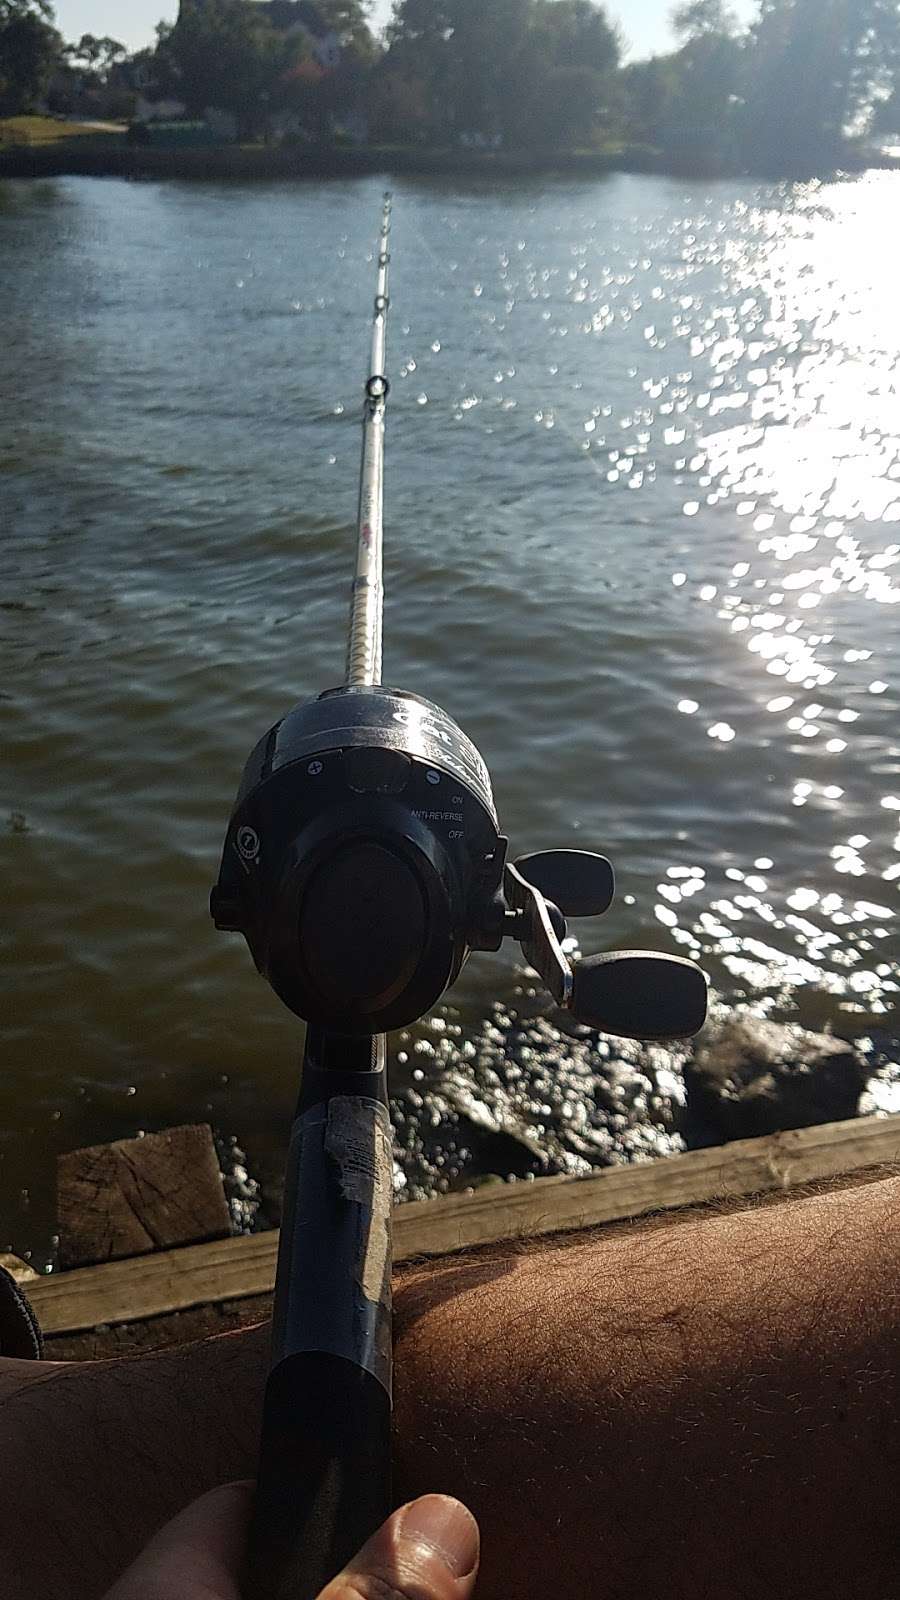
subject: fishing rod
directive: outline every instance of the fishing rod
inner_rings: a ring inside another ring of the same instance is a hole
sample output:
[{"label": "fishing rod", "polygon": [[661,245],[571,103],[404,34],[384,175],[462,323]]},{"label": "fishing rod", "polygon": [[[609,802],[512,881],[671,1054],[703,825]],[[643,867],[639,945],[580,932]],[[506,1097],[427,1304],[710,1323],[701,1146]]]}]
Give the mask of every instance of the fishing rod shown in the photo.
[{"label": "fishing rod", "polygon": [[682,958],[648,952],[613,952],[570,962],[563,949],[568,917],[602,915],[614,898],[614,872],[606,857],[585,851],[550,850],[508,861],[486,766],[476,747],[443,710],[415,693],[381,686],[384,439],[389,385],[385,370],[392,197],[384,196],[369,374],[365,387],[357,546],[345,684],[295,706],[262,737],[247,762],[228,829],[210,911],[218,929],[243,933],[259,971],[307,1027],[299,1098],[288,1151],[272,1338],[245,1600],[314,1600],[390,1512],[392,1150],[386,1074],[386,1033],[415,1023],[441,999],[473,950],[498,951],[506,937],[515,939],[555,1001],[579,1022],[610,1033],[647,1040],[690,1037],[705,1021],[707,985],[700,968]]}]

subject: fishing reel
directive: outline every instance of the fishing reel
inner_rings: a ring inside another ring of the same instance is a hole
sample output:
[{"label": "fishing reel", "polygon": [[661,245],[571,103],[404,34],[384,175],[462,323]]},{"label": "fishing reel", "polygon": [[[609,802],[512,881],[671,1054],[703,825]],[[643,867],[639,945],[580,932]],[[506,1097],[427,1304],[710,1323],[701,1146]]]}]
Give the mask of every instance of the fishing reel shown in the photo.
[{"label": "fishing reel", "polygon": [[289,1009],[305,1020],[339,1034],[373,1035],[410,1025],[434,1006],[457,977],[471,950],[498,950],[506,936],[517,940],[554,999],[582,1024],[641,1040],[686,1037],[700,1030],[706,1015],[707,985],[700,968],[681,958],[647,952],[602,954],[570,964],[563,949],[567,917],[602,915],[614,900],[614,870],[604,857],[580,851],[548,851],[507,862],[486,765],[472,742],[440,708],[411,693],[375,687],[345,687],[296,706],[261,739],[245,767],[210,908],[218,929],[243,932],[257,966]]}]

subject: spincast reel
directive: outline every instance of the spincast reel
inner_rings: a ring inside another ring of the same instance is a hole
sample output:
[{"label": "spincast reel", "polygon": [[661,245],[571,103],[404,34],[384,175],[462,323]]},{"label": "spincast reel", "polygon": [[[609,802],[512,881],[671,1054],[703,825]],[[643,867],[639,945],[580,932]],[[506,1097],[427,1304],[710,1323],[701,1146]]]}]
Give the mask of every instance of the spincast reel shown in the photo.
[{"label": "spincast reel", "polygon": [[617,952],[569,962],[563,949],[568,917],[600,916],[614,900],[614,869],[601,854],[553,849],[507,862],[507,839],[500,834],[487,767],[473,743],[441,709],[416,695],[377,687],[348,687],[298,705],[262,738],[246,765],[210,905],[217,928],[243,932],[258,968],[288,1007],[305,1020],[341,1034],[375,1034],[410,1025],[435,1005],[458,976],[471,950],[498,950],[506,937],[516,939],[556,1002],[583,1024],[619,1035],[644,1039],[686,1037],[698,1031],[706,1016],[706,979],[692,962],[663,954]]}]

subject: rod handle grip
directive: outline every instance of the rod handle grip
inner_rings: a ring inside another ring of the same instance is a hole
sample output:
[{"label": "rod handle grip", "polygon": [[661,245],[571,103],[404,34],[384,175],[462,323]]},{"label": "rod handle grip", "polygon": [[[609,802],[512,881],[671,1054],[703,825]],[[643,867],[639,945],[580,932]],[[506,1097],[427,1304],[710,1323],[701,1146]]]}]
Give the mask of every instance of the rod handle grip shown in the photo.
[{"label": "rod handle grip", "polygon": [[340,1356],[311,1352],[287,1357],[271,1372],[265,1394],[259,1469],[243,1594],[244,1600],[315,1600],[388,1516],[391,1509],[390,1439],[392,1407],[386,1390],[372,1374]]}]

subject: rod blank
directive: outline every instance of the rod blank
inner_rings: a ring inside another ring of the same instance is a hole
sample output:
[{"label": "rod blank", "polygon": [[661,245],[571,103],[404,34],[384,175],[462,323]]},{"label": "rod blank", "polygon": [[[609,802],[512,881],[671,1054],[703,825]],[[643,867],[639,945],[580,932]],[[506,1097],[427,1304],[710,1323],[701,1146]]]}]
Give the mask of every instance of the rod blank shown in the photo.
[{"label": "rod blank", "polygon": [[385,193],[379,238],[377,287],[374,304],[370,367],[365,392],[357,538],[357,558],[352,593],[346,676],[348,686],[379,686],[382,668],[384,431],[389,383],[385,372],[392,196]]}]

